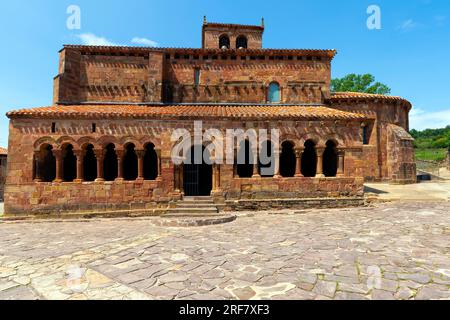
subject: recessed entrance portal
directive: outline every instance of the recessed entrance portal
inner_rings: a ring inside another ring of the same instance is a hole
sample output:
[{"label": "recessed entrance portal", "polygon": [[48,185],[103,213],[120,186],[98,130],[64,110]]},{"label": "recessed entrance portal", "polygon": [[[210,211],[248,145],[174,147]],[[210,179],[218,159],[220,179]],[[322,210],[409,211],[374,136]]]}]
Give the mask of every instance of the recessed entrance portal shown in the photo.
[{"label": "recessed entrance portal", "polygon": [[[184,175],[183,179],[184,185],[184,192],[185,196],[210,196],[212,189],[212,165],[205,163],[205,159],[203,156],[205,153],[205,146],[193,146],[190,150],[187,155],[187,159],[190,159],[190,163],[184,163]],[[197,153],[202,156],[202,164],[195,164],[195,154],[194,150],[197,149]],[[208,154],[207,158],[209,161],[209,155],[206,150],[206,154]]]}]

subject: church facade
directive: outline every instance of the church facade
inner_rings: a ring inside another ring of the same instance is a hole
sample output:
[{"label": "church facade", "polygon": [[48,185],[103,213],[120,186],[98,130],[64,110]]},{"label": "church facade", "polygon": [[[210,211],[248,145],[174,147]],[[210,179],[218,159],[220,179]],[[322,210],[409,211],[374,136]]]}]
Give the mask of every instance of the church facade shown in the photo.
[{"label": "church facade", "polygon": [[[60,52],[58,75],[54,79],[54,100],[52,106],[17,110],[6,113],[10,120],[8,166],[5,194],[5,215],[15,215],[132,210],[160,213],[172,204],[188,196],[210,196],[227,211],[245,208],[292,207],[313,204],[361,203],[364,181],[388,181],[394,183],[415,183],[416,175],[412,137],[408,134],[410,102],[398,97],[353,93],[330,93],[331,67],[336,50],[264,49],[262,45],[264,25],[245,25],[210,23],[205,20],[202,27],[202,48],[156,48],[65,45]],[[194,133],[194,127],[200,120],[204,131],[213,128],[223,133],[230,129],[278,130],[280,148],[274,151],[271,137],[255,143],[247,139],[236,142],[233,152],[245,159],[244,163],[222,163],[180,164],[173,161],[173,132],[179,128]],[[266,163],[262,163],[258,156],[264,149],[278,164],[271,173],[262,173]]]}]

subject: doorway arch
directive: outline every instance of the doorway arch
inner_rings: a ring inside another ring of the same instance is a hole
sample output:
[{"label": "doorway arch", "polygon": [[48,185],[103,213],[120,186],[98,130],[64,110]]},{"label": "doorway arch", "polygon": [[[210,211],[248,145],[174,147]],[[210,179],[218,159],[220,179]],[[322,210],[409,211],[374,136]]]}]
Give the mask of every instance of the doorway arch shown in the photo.
[{"label": "doorway arch", "polygon": [[[192,146],[186,156],[186,160],[184,164],[183,176],[183,180],[184,192],[185,196],[210,196],[212,189],[212,169],[209,152],[205,151],[205,147],[202,145],[195,145],[197,146]],[[201,162],[200,159],[196,162],[195,152],[194,150],[197,150],[197,153],[202,155]],[[205,163],[205,156],[207,161]]]}]

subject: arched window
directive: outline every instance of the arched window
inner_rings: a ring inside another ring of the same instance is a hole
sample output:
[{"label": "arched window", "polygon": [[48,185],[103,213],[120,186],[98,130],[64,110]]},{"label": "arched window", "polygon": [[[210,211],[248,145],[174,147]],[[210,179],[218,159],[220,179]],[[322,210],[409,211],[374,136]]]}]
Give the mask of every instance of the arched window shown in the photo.
[{"label": "arched window", "polygon": [[63,177],[63,181],[69,182],[73,182],[74,179],[76,179],[77,173],[77,169],[76,165],[77,161],[76,156],[75,156],[73,151],[73,147],[71,144],[67,144],[62,148],[63,166],[62,171]]},{"label": "arched window", "polygon": [[115,145],[113,144],[108,144],[105,149],[106,150],[104,158],[104,166],[103,164],[104,172],[104,177],[105,181],[113,181],[117,178],[118,174],[118,162],[117,155],[115,149]]},{"label": "arched window", "polygon": [[222,49],[229,49],[230,47],[230,40],[228,36],[226,35],[221,35],[219,39],[219,48]]},{"label": "arched window", "polygon": [[155,146],[151,143],[150,143],[145,146],[144,167],[144,179],[147,180],[156,180],[158,173],[158,158],[157,154],[155,150]]},{"label": "arched window", "polygon": [[130,181],[135,180],[137,179],[138,175],[138,158],[135,151],[135,145],[132,143],[128,143],[130,144],[126,145],[124,157],[123,162],[123,172],[124,180]]},{"label": "arched window", "polygon": [[305,147],[304,152],[302,156],[302,166],[301,170],[304,177],[315,177],[317,172],[317,161],[316,146],[314,142],[315,141],[309,140],[305,142]]},{"label": "arched window", "polygon": [[253,174],[253,166],[254,162],[252,152],[252,148],[250,142],[247,140],[241,142],[238,155],[236,160],[237,162],[237,175],[241,178],[251,178]]},{"label": "arched window", "polygon": [[273,177],[275,172],[274,150],[273,143],[269,140],[265,141],[261,144],[261,149],[259,154],[258,163],[258,167],[261,177]]},{"label": "arched window", "polygon": [[362,133],[363,143],[364,145],[368,145],[369,143],[369,134],[367,125],[363,125],[362,128]]},{"label": "arched window", "polygon": [[246,37],[242,35],[241,35],[237,37],[236,42],[236,49],[247,49],[248,42]]},{"label": "arched window", "polygon": [[336,149],[336,143],[331,140],[326,143],[326,148],[323,155],[323,174],[327,177],[336,177],[337,173],[338,159]]},{"label": "arched window", "polygon": [[269,85],[268,98],[268,99],[270,103],[279,103],[281,99],[280,88],[279,84],[277,82],[273,82]]},{"label": "arched window", "polygon": [[94,151],[94,147],[91,143],[84,148],[84,149],[83,170],[83,180],[86,181],[94,181],[97,177],[97,164],[96,157]]},{"label": "arched window", "polygon": [[296,158],[294,150],[294,146],[292,142],[288,141],[286,141],[282,143],[282,151],[280,155],[280,175],[283,177],[293,177],[295,176],[296,166]]},{"label": "arched window", "polygon": [[36,176],[39,176],[43,182],[51,182],[55,180],[56,176],[56,159],[53,154],[53,146],[46,144],[41,146],[39,153],[39,157],[40,161],[38,161],[37,165],[36,170],[39,170],[39,175],[36,172]]}]

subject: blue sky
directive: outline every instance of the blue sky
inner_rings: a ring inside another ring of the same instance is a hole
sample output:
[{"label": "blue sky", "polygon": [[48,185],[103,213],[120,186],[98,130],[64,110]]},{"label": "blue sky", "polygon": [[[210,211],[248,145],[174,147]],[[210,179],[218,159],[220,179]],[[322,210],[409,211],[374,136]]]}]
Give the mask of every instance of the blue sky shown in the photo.
[{"label": "blue sky", "polygon": [[[199,47],[201,40],[201,27],[203,15],[207,15],[209,21],[251,24],[260,24],[261,16],[265,18],[266,30],[263,44],[265,48],[297,48],[338,49],[338,54],[333,63],[333,77],[340,77],[350,73],[373,73],[378,80],[387,84],[392,88],[392,94],[402,96],[410,100],[415,107],[410,119],[413,128],[441,127],[450,124],[450,95],[448,90],[450,74],[450,2],[446,0],[340,0],[294,0],[274,1],[197,0],[145,1],[141,0],[113,1],[100,0],[92,1],[17,0],[13,1],[3,1],[0,7],[0,37],[2,44],[0,55],[0,145],[7,146],[8,121],[4,114],[9,110],[25,107],[45,106],[52,104],[52,79],[57,74],[58,51],[65,43],[107,43],[125,45],[151,45],[185,47]],[[381,30],[369,30],[366,25],[368,5],[378,5],[381,9]],[[66,12],[69,5],[78,5],[81,10],[81,30],[69,30],[65,24],[69,16]]]}]

